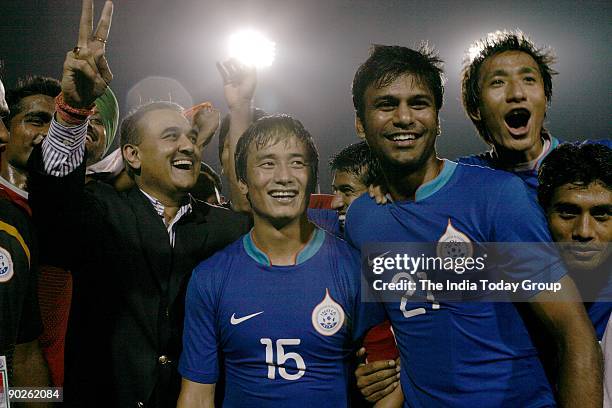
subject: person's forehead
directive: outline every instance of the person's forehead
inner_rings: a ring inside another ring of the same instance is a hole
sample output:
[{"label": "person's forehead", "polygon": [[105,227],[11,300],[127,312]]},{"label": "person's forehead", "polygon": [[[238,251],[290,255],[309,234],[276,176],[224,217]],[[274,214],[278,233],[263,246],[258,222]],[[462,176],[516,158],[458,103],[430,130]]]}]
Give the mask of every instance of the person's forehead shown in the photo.
[{"label": "person's forehead", "polygon": [[596,181],[586,185],[580,185],[569,183],[562,185],[555,189],[552,199],[552,205],[560,203],[565,203],[577,205],[583,207],[589,207],[599,205],[612,205],[612,191],[606,187],[601,181]]},{"label": "person's forehead", "polygon": [[249,146],[249,155],[256,158],[260,157],[264,157],[272,155],[277,156],[294,156],[298,155],[303,156],[307,154],[307,151],[305,143],[295,135],[282,135],[284,136],[271,137],[263,146],[258,146],[257,141],[253,140]]},{"label": "person's forehead", "polygon": [[410,97],[418,95],[429,97],[433,99],[433,92],[429,87],[426,82],[421,76],[411,73],[405,73],[395,78],[391,81],[385,83],[381,86],[375,83],[370,84],[366,90],[366,98],[377,98],[387,96],[402,98],[403,97]]},{"label": "person's forehead", "polygon": [[336,187],[343,185],[350,185],[356,187],[366,187],[361,181],[358,176],[352,173],[340,170],[339,170],[334,173],[333,180],[333,185]]},{"label": "person's forehead", "polygon": [[169,128],[178,128],[185,131],[190,129],[189,123],[182,113],[170,108],[160,108],[144,113],[142,117],[138,121],[138,126],[148,134],[158,134]]},{"label": "person's forehead", "polygon": [[19,114],[24,115],[34,112],[45,112],[51,114],[55,111],[55,107],[54,98],[50,96],[41,94],[36,94],[34,95],[27,96],[20,100],[19,104],[20,110]]},{"label": "person's forehead", "polygon": [[508,73],[525,68],[529,68],[537,73],[540,73],[538,64],[531,55],[526,52],[517,50],[511,50],[507,51],[503,51],[490,56],[485,59],[480,69],[480,79],[497,72],[504,72]]}]

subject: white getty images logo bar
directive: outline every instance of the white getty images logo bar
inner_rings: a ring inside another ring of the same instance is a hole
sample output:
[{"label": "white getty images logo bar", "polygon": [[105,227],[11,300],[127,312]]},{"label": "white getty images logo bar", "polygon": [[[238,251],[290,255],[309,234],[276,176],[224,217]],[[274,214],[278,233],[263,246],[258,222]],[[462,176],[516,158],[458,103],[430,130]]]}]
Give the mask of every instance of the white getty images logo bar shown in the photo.
[{"label": "white getty images logo bar", "polygon": [[233,314],[232,315],[230,321],[231,325],[237,325],[241,323],[254,317],[263,313],[263,311],[262,311],[255,313],[238,318],[235,317],[235,313]]}]

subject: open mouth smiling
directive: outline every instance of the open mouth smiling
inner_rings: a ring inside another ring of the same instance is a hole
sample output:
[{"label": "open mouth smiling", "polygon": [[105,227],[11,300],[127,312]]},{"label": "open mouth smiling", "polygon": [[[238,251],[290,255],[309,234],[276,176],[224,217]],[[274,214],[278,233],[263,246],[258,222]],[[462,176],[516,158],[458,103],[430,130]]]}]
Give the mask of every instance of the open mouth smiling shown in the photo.
[{"label": "open mouth smiling", "polygon": [[513,109],[504,116],[504,120],[510,132],[515,135],[521,135],[526,133],[528,124],[530,119],[531,115],[530,111],[525,108],[516,108],[518,109]]},{"label": "open mouth smiling", "polygon": [[421,135],[413,132],[396,132],[398,133],[393,133],[385,135],[385,138],[401,146],[405,145],[408,146],[414,143]]},{"label": "open mouth smiling", "polygon": [[180,159],[172,161],[172,166],[181,170],[191,170],[193,166],[193,161],[188,159]]},{"label": "open mouth smiling", "polygon": [[293,190],[274,190],[270,192],[268,194],[276,200],[282,202],[288,202],[294,199],[297,195],[297,191]]}]

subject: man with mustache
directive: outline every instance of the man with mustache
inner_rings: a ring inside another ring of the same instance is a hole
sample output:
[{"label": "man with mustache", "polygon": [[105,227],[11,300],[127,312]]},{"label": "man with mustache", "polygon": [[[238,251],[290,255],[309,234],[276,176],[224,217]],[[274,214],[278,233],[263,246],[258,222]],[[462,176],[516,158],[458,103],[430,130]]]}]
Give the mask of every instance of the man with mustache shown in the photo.
[{"label": "man with mustache", "polygon": [[9,140],[2,154],[2,161],[0,169],[0,183],[21,196],[27,200],[27,162],[33,148],[42,142],[47,133],[54,110],[54,99],[60,92],[60,84],[56,79],[36,76],[20,80],[17,87],[7,92],[7,100],[10,112],[5,120],[9,133]]},{"label": "man with mustache", "polygon": [[209,106],[197,113],[192,126],[181,107],[171,102],[155,102],[140,107],[125,118],[120,129],[122,155],[136,187],[124,192],[117,192],[109,185],[95,181],[85,184],[85,147],[89,117],[94,114],[94,101],[105,92],[112,76],[105,57],[105,49],[112,16],[113,2],[106,1],[97,30],[93,30],[93,1],[84,0],[77,46],[67,54],[62,79],[62,92],[56,100],[56,114],[42,147],[34,150],[31,160],[31,201],[35,220],[40,227],[43,256],[49,264],[63,266],[71,270],[74,282],[73,299],[67,336],[64,405],[80,407],[132,407],[136,406],[175,407],[181,381],[177,369],[181,345],[185,288],[192,270],[197,263],[236,239],[247,229],[245,220],[229,211],[193,200],[188,193],[195,185],[199,172],[202,150],[218,126],[219,114]]},{"label": "man with mustache", "polygon": [[570,273],[581,293],[589,316],[595,328],[598,339],[602,340],[612,307],[612,274],[612,200],[612,149],[596,144],[562,144],[545,158],[540,169],[538,193],[539,201],[546,214],[553,239],[560,244],[561,253]]},{"label": "man with mustache", "polygon": [[[2,367],[8,374],[8,383],[10,387],[30,386],[49,386],[48,372],[38,340],[42,329],[36,289],[38,252],[29,210],[26,202],[11,189],[0,184],[0,355],[5,361],[6,366]],[[3,83],[0,79],[0,150],[4,149],[9,140],[8,132],[4,124],[5,118],[9,117],[9,108],[6,102]]]}]

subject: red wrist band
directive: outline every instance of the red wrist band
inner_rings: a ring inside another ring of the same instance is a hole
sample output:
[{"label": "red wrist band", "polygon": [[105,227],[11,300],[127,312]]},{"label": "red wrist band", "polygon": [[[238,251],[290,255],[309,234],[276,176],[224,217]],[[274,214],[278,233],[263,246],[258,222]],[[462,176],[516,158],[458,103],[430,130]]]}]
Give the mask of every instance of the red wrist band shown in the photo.
[{"label": "red wrist band", "polygon": [[95,104],[88,108],[77,109],[72,107],[66,103],[63,97],[63,93],[60,93],[55,99],[56,107],[60,108],[63,111],[69,113],[74,116],[79,117],[87,117],[93,115],[93,109]]}]

